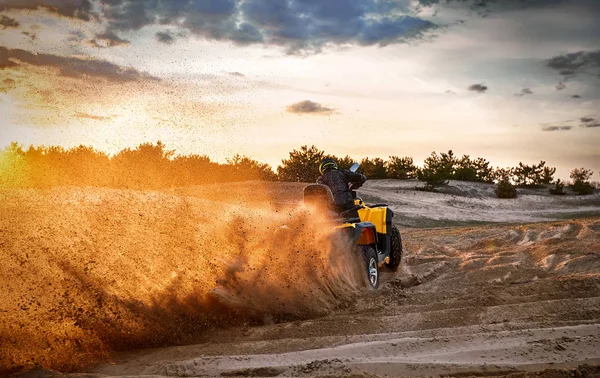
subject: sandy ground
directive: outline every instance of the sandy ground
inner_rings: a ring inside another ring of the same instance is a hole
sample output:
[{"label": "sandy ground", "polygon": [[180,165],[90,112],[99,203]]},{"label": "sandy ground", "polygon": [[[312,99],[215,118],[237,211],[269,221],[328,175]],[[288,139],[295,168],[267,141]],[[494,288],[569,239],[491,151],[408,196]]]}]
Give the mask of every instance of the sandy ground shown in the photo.
[{"label": "sandy ground", "polygon": [[398,223],[410,227],[424,227],[484,223],[519,223],[569,219],[575,217],[600,215],[600,191],[592,195],[580,196],[572,192],[564,196],[551,195],[547,189],[518,189],[518,197],[514,199],[498,199],[495,194],[495,185],[455,181],[450,181],[448,185],[440,188],[438,193],[417,191],[413,188],[423,185],[415,180],[376,180],[367,182],[359,192],[365,198],[388,203],[397,214]]},{"label": "sandy ground", "polygon": [[[384,287],[375,292],[365,292],[348,309],[339,309],[324,317],[287,323],[215,331],[200,344],[125,354],[116,357],[112,364],[101,366],[92,371],[98,374],[115,375],[220,376],[227,375],[263,376],[348,375],[428,376],[449,375],[505,375],[510,373],[562,368],[569,377],[574,366],[600,364],[600,219],[538,225],[427,230],[405,230],[404,235],[408,251],[402,272],[386,274]],[[599,376],[600,370],[596,370],[586,376]]]},{"label": "sandy ground", "polygon": [[[228,312],[211,314],[214,324],[187,338],[164,339],[163,343],[179,346],[113,350],[103,364],[86,367],[74,376],[98,377],[111,376],[373,376],[600,377],[600,217],[598,194],[587,197],[551,197],[535,190],[512,201],[495,199],[486,185],[454,183],[443,193],[426,193],[409,190],[411,183],[386,180],[369,183],[361,192],[365,198],[386,198],[395,211],[404,242],[405,254],[400,272],[382,272],[382,286],[376,291],[349,288],[350,283],[334,281],[320,282],[309,290],[278,291],[283,277],[305,265],[285,269],[292,260],[276,266],[273,278],[264,282],[252,278],[242,282],[236,289],[217,283],[209,292]],[[127,198],[112,202],[111,212],[120,212],[120,221],[94,236],[111,239],[111,248],[122,246],[134,236],[149,235],[166,213],[159,212],[150,220],[154,197],[164,198],[171,212],[181,213],[177,200],[185,197],[186,215],[201,223],[206,217],[193,209],[205,209],[209,201],[228,202],[205,188],[187,188],[164,194],[118,194]],[[127,286],[127,295],[141,296],[155,286],[143,286],[149,272],[134,270],[158,241],[152,247],[142,243],[129,269],[136,277],[108,285],[105,291],[120,297],[126,295],[117,288]],[[0,223],[0,232],[21,248],[32,245],[41,231],[34,226],[5,235],[12,225]],[[281,305],[294,303],[306,311],[300,316],[280,316],[273,304],[283,296]],[[116,193],[100,191],[91,196],[78,196],[77,210],[92,197],[101,208]],[[275,198],[277,215],[285,206],[281,204],[299,198],[297,185],[283,187],[285,201]],[[152,333],[179,320],[177,312],[159,312],[161,321]],[[179,301],[159,301],[153,296],[154,310],[178,306]],[[169,246],[199,231],[193,228],[172,236]],[[406,225],[450,225],[464,223],[469,227],[411,228]],[[52,376],[53,371],[40,369],[24,374],[33,377]],[[64,211],[66,195],[57,200],[57,209]],[[284,295],[301,295],[305,301],[297,303]],[[161,224],[161,235],[173,234],[174,230]],[[177,254],[162,263],[165,269],[175,269],[170,264]],[[153,277],[163,288],[172,276],[166,275],[163,281]],[[144,225],[137,219],[127,224],[133,214],[146,220]],[[115,329],[132,323],[109,322]],[[252,311],[255,316],[247,319],[239,314]],[[558,218],[562,221],[530,223]],[[183,267],[177,279],[185,280]],[[326,293],[315,289],[327,285]],[[269,194],[259,201],[273,200]],[[203,304],[185,302],[186,307]],[[237,317],[226,319],[232,310]],[[203,280],[202,272],[193,279]],[[186,259],[176,263],[185,267]],[[20,206],[14,214],[23,214]],[[133,207],[131,214],[122,211]],[[162,243],[167,236],[157,237]]]}]

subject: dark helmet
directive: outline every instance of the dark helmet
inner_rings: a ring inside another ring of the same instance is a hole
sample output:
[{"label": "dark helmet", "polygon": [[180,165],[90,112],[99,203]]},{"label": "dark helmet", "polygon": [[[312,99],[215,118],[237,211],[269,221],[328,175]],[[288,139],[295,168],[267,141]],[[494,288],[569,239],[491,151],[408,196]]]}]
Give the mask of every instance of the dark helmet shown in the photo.
[{"label": "dark helmet", "polygon": [[338,165],[337,164],[334,160],[330,158],[327,158],[323,160],[319,166],[319,170],[320,174],[323,174],[326,170],[331,168],[336,169],[338,169]]}]

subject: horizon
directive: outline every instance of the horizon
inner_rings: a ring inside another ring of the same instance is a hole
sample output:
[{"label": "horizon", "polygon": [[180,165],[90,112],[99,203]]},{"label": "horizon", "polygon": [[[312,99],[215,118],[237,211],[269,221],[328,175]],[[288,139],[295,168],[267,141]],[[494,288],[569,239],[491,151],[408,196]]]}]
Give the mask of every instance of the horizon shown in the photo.
[{"label": "horizon", "polygon": [[249,0],[201,1],[162,3],[138,0],[118,0],[107,4],[95,0],[41,1],[0,0],[0,64],[4,78],[0,80],[0,110],[5,115],[0,133],[0,146],[15,141],[22,145],[74,147],[84,145],[112,155],[124,149],[159,140],[182,155],[199,154],[221,163],[237,154],[271,165],[275,169],[293,148],[314,145],[328,153],[357,159],[394,156],[412,157],[418,166],[432,151],[486,158],[495,167],[513,167],[519,163],[534,164],[542,160],[557,169],[556,178],[567,178],[573,168],[585,167],[599,173],[600,167],[600,2],[591,0],[477,1],[338,0],[325,3],[313,0],[286,2]]}]

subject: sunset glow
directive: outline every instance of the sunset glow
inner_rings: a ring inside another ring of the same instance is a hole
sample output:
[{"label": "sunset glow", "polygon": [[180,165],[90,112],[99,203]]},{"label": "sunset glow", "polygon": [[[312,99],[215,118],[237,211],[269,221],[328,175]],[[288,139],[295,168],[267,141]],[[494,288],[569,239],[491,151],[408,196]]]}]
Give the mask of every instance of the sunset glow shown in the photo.
[{"label": "sunset glow", "polygon": [[93,1],[1,1],[2,23],[0,30],[0,109],[3,115],[0,142],[3,147],[14,141],[24,145],[91,146],[111,154],[128,147],[160,140],[180,154],[205,154],[219,162],[238,153],[277,166],[290,150],[311,143],[333,154],[365,157],[412,156],[418,165],[432,151],[454,150],[459,155],[483,156],[499,167],[542,160],[558,168],[557,175],[565,178],[572,167],[583,166],[599,171],[600,113],[600,28],[598,21],[600,6],[594,0],[483,2],[478,8],[469,2],[341,0],[324,3],[310,0],[286,2],[247,0],[174,2],[127,0],[104,3]]}]

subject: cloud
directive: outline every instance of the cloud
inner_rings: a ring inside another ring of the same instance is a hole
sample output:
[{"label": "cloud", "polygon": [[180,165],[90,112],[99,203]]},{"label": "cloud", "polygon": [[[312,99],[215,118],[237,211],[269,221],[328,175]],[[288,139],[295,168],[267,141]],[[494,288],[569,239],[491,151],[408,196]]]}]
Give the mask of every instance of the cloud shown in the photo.
[{"label": "cloud", "polygon": [[93,46],[103,48],[119,46],[128,45],[130,41],[121,38],[114,33],[110,31],[102,34],[96,35],[94,39],[90,40],[90,42]]},{"label": "cloud", "polygon": [[520,93],[516,93],[515,96],[520,97],[522,97],[528,95],[533,94],[532,90],[529,88],[523,88]]},{"label": "cloud", "polygon": [[560,55],[551,58],[546,61],[548,67],[558,71],[561,76],[571,76],[579,74],[589,74],[595,76],[600,77],[600,50],[594,51],[582,51]]},{"label": "cloud", "polygon": [[157,32],[155,35],[156,39],[160,42],[166,44],[172,44],[175,40],[171,33],[169,32]]},{"label": "cloud", "polygon": [[228,74],[233,76],[244,77],[245,77],[245,75],[239,72],[229,72]]},{"label": "cloud", "polygon": [[112,119],[112,117],[104,116],[92,115],[87,113],[81,112],[76,112],[74,115],[74,117],[82,119],[88,119],[100,121],[107,121]]},{"label": "cloud", "polygon": [[60,75],[69,77],[80,78],[84,78],[88,76],[99,77],[113,81],[136,81],[146,79],[158,80],[156,78],[132,68],[123,67],[103,60],[93,60],[70,57],[65,57],[48,54],[36,54],[20,49],[10,49],[0,46],[0,68],[16,67],[25,64],[55,68],[59,69]]},{"label": "cloud", "polygon": [[92,11],[92,5],[90,0],[2,0],[0,3],[0,11],[8,9],[31,9],[44,8],[59,15],[70,18],[77,18],[83,20],[88,21],[95,17]]},{"label": "cloud", "polygon": [[582,97],[579,95],[572,95],[571,97],[575,99],[579,99]]},{"label": "cloud", "polygon": [[566,86],[563,81],[561,81],[555,86],[556,90],[560,91],[565,89],[566,87]]},{"label": "cloud", "polygon": [[457,95],[457,93],[451,90],[447,90],[443,93],[453,95]]},{"label": "cloud", "polygon": [[0,15],[0,26],[2,26],[4,30],[10,27],[14,28],[18,28],[20,24],[14,19],[4,15]]},{"label": "cloud", "polygon": [[469,92],[470,91],[474,91],[480,93],[484,93],[486,90],[487,92],[488,87],[482,84],[473,84],[468,87]]},{"label": "cloud", "polygon": [[579,126],[587,128],[600,127],[600,120],[596,119],[598,118],[588,117],[581,117],[580,119],[581,125]]},{"label": "cloud", "polygon": [[208,39],[230,41],[240,44],[253,44],[258,43],[285,46],[289,52],[317,52],[325,46],[350,44],[369,45],[383,45],[421,38],[424,32],[436,28],[433,22],[418,17],[417,11],[409,0],[297,0],[293,1],[271,0],[179,0],[169,1],[147,0],[111,0],[102,2],[96,7],[92,7],[89,0],[18,0],[2,0],[5,8],[34,8],[43,7],[63,15],[84,19],[97,19],[107,21],[109,32],[132,30],[138,30],[147,25],[170,25],[189,30],[197,36]]},{"label": "cloud", "polygon": [[572,129],[572,126],[544,126],[543,128],[542,126],[542,131],[564,131]]},{"label": "cloud", "polygon": [[334,111],[334,109],[325,107],[318,103],[309,100],[305,100],[300,102],[292,104],[287,107],[287,112],[301,114],[323,114],[330,113]]}]

